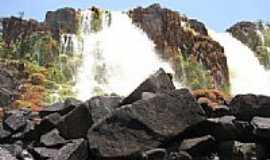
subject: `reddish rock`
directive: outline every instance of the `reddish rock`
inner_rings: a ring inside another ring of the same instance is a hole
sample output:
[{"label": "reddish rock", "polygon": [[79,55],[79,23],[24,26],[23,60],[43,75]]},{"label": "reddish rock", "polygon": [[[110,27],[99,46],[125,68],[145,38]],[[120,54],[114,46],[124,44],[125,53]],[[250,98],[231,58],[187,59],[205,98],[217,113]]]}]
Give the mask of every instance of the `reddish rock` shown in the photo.
[{"label": "reddish rock", "polygon": [[[168,9],[162,8],[157,4],[154,4],[146,8],[139,7],[134,9],[129,12],[129,16],[132,18],[133,22],[143,29],[154,42],[156,44],[156,48],[159,53],[161,57],[172,62],[173,67],[180,76],[182,71],[178,71],[180,62],[179,55],[179,49],[181,52],[183,57],[192,59],[199,63],[202,63],[205,68],[211,72],[214,80],[216,84],[220,86],[224,84],[228,84],[229,80],[228,68],[227,64],[227,60],[224,53],[224,48],[217,42],[211,39],[208,35],[206,27],[202,23],[195,20],[190,20],[186,17],[177,12]],[[215,76],[218,72],[221,76],[218,80]]]}]

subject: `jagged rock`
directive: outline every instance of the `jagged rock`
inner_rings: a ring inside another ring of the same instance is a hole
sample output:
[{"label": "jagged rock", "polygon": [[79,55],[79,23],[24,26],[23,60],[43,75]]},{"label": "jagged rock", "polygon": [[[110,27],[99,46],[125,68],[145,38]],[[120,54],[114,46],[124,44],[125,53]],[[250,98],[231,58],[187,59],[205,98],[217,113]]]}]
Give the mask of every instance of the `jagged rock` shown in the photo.
[{"label": "jagged rock", "polygon": [[233,98],[229,106],[231,108],[232,112],[236,117],[236,118],[241,120],[250,121],[254,116],[269,117],[270,117],[270,97],[259,95],[248,94],[246,95],[238,95]]},{"label": "jagged rock", "polygon": [[3,160],[17,160],[17,158],[13,156],[13,155],[9,153],[10,152],[5,149],[1,147],[0,148],[0,158]]},{"label": "jagged rock", "polygon": [[36,131],[40,132],[38,133],[41,134],[45,133],[51,130],[56,127],[57,127],[57,125],[61,120],[62,117],[61,116],[59,113],[51,113],[53,114],[49,114],[49,115],[44,117],[41,121],[39,125],[36,126]]},{"label": "jagged rock", "polygon": [[34,148],[32,152],[33,152],[34,157],[39,160],[47,160],[47,159],[56,157],[59,151],[58,149],[54,149],[42,147],[37,147],[35,148]]},{"label": "jagged rock", "polygon": [[62,115],[64,115],[71,111],[80,104],[82,103],[78,100],[71,98],[68,99],[66,99],[64,103],[59,102],[47,107],[41,108],[43,109],[39,112],[41,117],[43,117],[53,113],[57,113],[56,112]]},{"label": "jagged rock", "polygon": [[41,136],[40,140],[41,144],[42,144],[47,147],[55,147],[64,145],[66,142],[66,140],[62,137],[59,135],[59,131],[56,129],[55,129],[51,131],[46,134]]},{"label": "jagged rock", "polygon": [[34,129],[35,125],[32,121],[29,120],[28,119],[24,128],[18,132],[12,135],[11,138],[18,139],[27,140],[27,139],[29,140],[30,139],[31,141],[32,137],[31,133]]},{"label": "jagged rock", "polygon": [[67,114],[63,117],[62,118],[58,124],[57,127],[63,137],[67,139],[75,139],[82,138],[86,137],[88,129],[92,126],[93,122],[92,117],[90,112],[89,107],[87,103],[83,103]]},{"label": "jagged rock", "polygon": [[71,33],[75,34],[78,32],[80,20],[80,13],[74,9],[72,8],[66,8],[68,7],[60,9],[59,9],[55,11],[49,11],[46,13],[46,17],[45,22],[50,28],[51,29],[53,34],[56,38],[56,39],[59,38],[60,34],[63,33]]},{"label": "jagged rock", "polygon": [[27,121],[29,118],[30,112],[19,110],[14,110],[14,111],[7,113],[10,114],[4,121],[4,128],[5,126],[13,131],[17,131],[22,128],[23,128],[27,125]]},{"label": "jagged rock", "polygon": [[167,93],[175,89],[174,85],[171,78],[163,69],[159,69],[159,70],[148,78],[143,82],[127,97],[123,100],[121,104],[123,105],[126,104],[130,104],[140,99],[142,99],[142,96],[143,92],[162,93]]},{"label": "jagged rock", "polygon": [[91,117],[93,121],[93,123],[97,123],[98,121],[103,119],[106,115],[111,114],[118,106],[119,108],[120,103],[122,99],[121,97],[115,96],[97,96],[92,98],[87,102],[89,106],[90,114],[91,112]]},{"label": "jagged rock", "polygon": [[263,139],[270,139],[270,118],[256,117],[254,117],[251,122],[251,123],[254,128],[253,133],[257,136]]},{"label": "jagged rock", "polygon": [[193,157],[202,157],[210,155],[212,153],[216,152],[216,149],[217,145],[214,137],[207,135],[207,136],[196,138],[190,139],[186,139],[182,142],[180,147],[179,149],[187,152]]},{"label": "jagged rock", "polygon": [[234,143],[233,152],[233,159],[238,160],[247,160],[256,159],[256,144],[254,143],[242,143],[236,142]]},{"label": "jagged rock", "polygon": [[72,142],[67,144],[59,150],[57,155],[53,158],[50,160],[88,160],[89,153],[88,152],[88,147],[87,142],[83,139],[75,139],[77,140],[73,140]]},{"label": "jagged rock", "polygon": [[[195,20],[190,20],[186,17],[175,11],[170,10],[162,7],[158,4],[154,4],[150,6],[145,8],[139,7],[129,11],[129,15],[132,19],[132,21],[145,31],[150,39],[152,39],[156,46],[156,48],[161,57],[168,61],[172,63],[173,68],[176,72],[176,76],[181,78],[183,71],[179,64],[184,63],[179,58],[179,54],[191,61],[195,62],[195,64],[202,64],[206,69],[206,70],[210,71],[214,82],[220,88],[225,84],[229,84],[229,74],[223,47],[219,43],[215,42],[212,38],[208,36],[206,27],[201,23]],[[217,79],[215,78],[216,73],[220,73],[221,78]]]},{"label": "jagged rock", "polygon": [[197,104],[189,91],[185,89],[175,90],[168,94],[158,95],[153,98],[146,100],[140,100],[132,104],[124,106],[117,110],[110,116],[100,123],[94,125],[88,132],[88,138],[91,152],[96,156],[106,158],[126,157],[144,150],[148,148],[154,148],[159,146],[164,142],[182,133],[187,128],[204,120],[202,108]]}]

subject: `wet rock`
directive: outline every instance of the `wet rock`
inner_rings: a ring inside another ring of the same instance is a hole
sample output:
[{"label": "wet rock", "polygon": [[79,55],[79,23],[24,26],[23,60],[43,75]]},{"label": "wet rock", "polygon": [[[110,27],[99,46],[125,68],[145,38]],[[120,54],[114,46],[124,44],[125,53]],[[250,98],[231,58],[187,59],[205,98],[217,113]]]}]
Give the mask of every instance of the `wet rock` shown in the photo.
[{"label": "wet rock", "polygon": [[40,116],[43,117],[53,113],[59,113],[60,115],[64,115],[71,111],[81,103],[81,102],[75,99],[71,98],[67,99],[66,99],[64,103],[59,102],[47,107],[42,108],[42,110],[40,112]]},{"label": "wet rock", "polygon": [[234,97],[229,106],[231,108],[232,112],[236,117],[238,119],[246,121],[250,121],[254,116],[269,117],[270,117],[270,97],[259,95],[248,94],[246,95],[238,95]]},{"label": "wet rock", "polygon": [[78,140],[73,140],[72,142],[67,144],[59,150],[57,155],[51,160],[88,160],[88,147],[87,142],[83,139],[76,139]]},{"label": "wet rock", "polygon": [[170,94],[158,95],[153,98],[146,100],[140,100],[132,104],[124,106],[117,110],[115,112],[100,123],[94,125],[88,132],[88,137],[90,148],[94,155],[105,158],[126,157],[144,150],[148,148],[156,148],[166,141],[180,134],[189,127],[204,120],[202,108],[197,104],[189,91],[185,89],[172,91]]},{"label": "wet rock", "polygon": [[93,122],[92,117],[90,112],[89,107],[87,103],[85,103],[80,105],[70,112],[63,117],[62,118],[59,123],[58,122],[57,128],[62,136],[67,139],[75,139],[82,138],[86,137],[88,129],[92,126]]},{"label": "wet rock", "polygon": [[270,118],[256,117],[254,117],[251,122],[251,123],[254,128],[253,133],[260,138],[265,139],[270,139]]},{"label": "wet rock", "polygon": [[8,115],[6,119],[4,121],[4,127],[6,126],[7,128],[12,130],[13,131],[18,131],[18,130],[23,128],[27,125],[27,121],[29,118],[30,112],[21,110],[15,110],[6,114],[8,114]]},{"label": "wet rock", "polygon": [[64,145],[66,142],[66,140],[62,137],[59,135],[59,131],[56,129],[53,130],[46,134],[41,136],[40,140],[41,144],[42,144],[47,147],[58,147]]},{"label": "wet rock", "polygon": [[117,108],[118,108],[122,99],[121,97],[115,96],[97,96],[92,98],[87,102],[89,106],[90,114],[91,112],[91,117],[93,121],[93,123],[95,123],[103,119],[106,115],[110,114]]},{"label": "wet rock", "polygon": [[157,72],[152,75],[147,79],[143,82],[127,97],[123,100],[121,104],[123,105],[126,104],[130,104],[140,99],[142,99],[142,96],[143,92],[162,93],[167,93],[175,89],[174,85],[171,78],[163,69],[159,69]]},{"label": "wet rock", "polygon": [[180,147],[179,149],[187,152],[193,157],[202,157],[210,155],[211,153],[215,153],[216,152],[217,144],[213,136],[207,135],[207,136],[196,138],[190,139],[186,139],[182,142]]}]

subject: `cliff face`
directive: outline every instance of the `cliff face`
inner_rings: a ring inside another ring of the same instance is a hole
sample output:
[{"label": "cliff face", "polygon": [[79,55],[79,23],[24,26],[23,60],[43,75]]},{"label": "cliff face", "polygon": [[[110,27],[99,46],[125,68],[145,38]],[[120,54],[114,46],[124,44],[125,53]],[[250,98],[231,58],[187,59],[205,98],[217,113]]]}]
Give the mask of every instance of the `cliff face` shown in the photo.
[{"label": "cliff face", "polygon": [[75,34],[78,32],[80,19],[80,13],[74,9],[72,8],[63,8],[55,11],[48,11],[46,15],[45,23],[49,26],[50,26],[51,30],[52,31],[54,36],[56,36],[57,39],[60,33],[71,33]]},{"label": "cliff face", "polygon": [[15,17],[11,17],[9,18],[3,18],[2,21],[2,27],[3,39],[6,45],[9,46],[13,43],[14,44],[21,40],[23,40],[30,36],[33,32],[48,32],[49,30],[49,28],[45,25],[34,20],[24,20],[20,18]]},{"label": "cliff face", "polygon": [[236,38],[247,46],[256,53],[256,55],[261,64],[265,66],[265,68],[269,69],[270,67],[270,60],[269,62],[270,56],[270,26],[269,24],[265,24],[261,22],[250,22],[245,21],[237,23],[228,29],[226,30],[229,32]]},{"label": "cliff face", "polygon": [[142,28],[154,42],[156,44],[156,48],[159,53],[161,57],[172,62],[173,66],[179,74],[183,73],[183,68],[179,70],[179,66],[183,65],[184,60],[202,64],[204,69],[209,72],[216,87],[220,87],[225,84],[229,83],[229,79],[227,63],[223,47],[218,43],[211,39],[208,35],[207,30],[203,23],[196,21],[198,20],[189,19],[185,16],[181,15],[177,12],[169,10],[170,9],[161,8],[157,3],[146,8],[142,8],[140,7],[130,11],[129,14],[135,24]]}]

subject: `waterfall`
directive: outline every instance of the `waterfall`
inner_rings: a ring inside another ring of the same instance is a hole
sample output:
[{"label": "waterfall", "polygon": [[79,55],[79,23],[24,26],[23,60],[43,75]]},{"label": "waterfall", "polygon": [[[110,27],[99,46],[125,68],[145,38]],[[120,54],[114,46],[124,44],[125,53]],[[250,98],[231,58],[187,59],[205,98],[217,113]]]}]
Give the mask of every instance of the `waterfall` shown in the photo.
[{"label": "waterfall", "polygon": [[254,52],[252,51],[246,46],[236,39],[229,33],[216,33],[209,30],[209,32],[212,38],[220,43],[224,47],[228,65],[230,73],[231,89],[233,95],[238,94],[243,94],[250,93],[259,94],[270,95],[270,75],[259,62]]},{"label": "waterfall", "polygon": [[106,93],[114,93],[125,96],[132,92],[137,86],[151,74],[153,73],[161,67],[165,69],[168,73],[173,71],[168,64],[161,61],[155,52],[155,47],[153,43],[142,30],[135,26],[132,21],[126,13],[118,12],[109,12],[101,11],[102,15],[100,21],[101,21],[100,30],[93,31],[93,25],[99,25],[99,20],[93,20],[93,11],[87,10],[82,12],[82,23],[80,27],[81,32],[80,36],[82,40],[82,48],[81,52],[82,58],[82,63],[78,70],[76,81],[74,88],[77,94],[77,99],[85,100],[95,95]]}]

